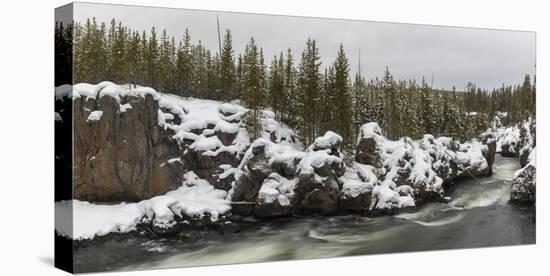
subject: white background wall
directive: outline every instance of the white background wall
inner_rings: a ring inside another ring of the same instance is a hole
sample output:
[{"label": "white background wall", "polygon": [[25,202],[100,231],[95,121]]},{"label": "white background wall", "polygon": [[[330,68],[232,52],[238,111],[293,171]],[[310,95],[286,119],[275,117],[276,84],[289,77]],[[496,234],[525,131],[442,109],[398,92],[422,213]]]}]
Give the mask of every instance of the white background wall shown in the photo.
[{"label": "white background wall", "polygon": [[[537,245],[385,255],[301,261],[164,270],[158,271],[104,274],[109,275],[268,275],[471,275],[541,275],[550,270],[547,265],[550,250],[547,227],[548,217],[548,186],[549,174],[546,170],[548,147],[549,101],[545,83],[549,80],[545,70],[548,63],[550,14],[542,1],[487,1],[471,0],[449,1],[353,1],[341,0],[325,1],[285,0],[257,1],[233,0],[171,1],[134,0],[130,1],[94,1],[101,2],[264,13],[400,22],[526,30],[537,30],[537,49],[538,167]],[[0,185],[0,275],[60,275],[64,273],[53,268],[53,100],[53,30],[54,8],[67,3],[66,1],[12,1],[3,1],[0,13]]]}]

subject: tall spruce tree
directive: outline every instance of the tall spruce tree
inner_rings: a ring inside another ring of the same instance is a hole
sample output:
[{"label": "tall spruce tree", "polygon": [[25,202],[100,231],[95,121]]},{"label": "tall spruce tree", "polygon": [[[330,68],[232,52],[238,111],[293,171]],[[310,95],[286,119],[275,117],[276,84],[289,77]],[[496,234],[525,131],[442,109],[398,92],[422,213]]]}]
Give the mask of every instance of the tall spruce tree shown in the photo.
[{"label": "tall spruce tree", "polygon": [[334,131],[338,133],[343,137],[344,145],[351,144],[352,140],[352,98],[349,80],[349,63],[344,51],[343,45],[341,43],[336,60],[333,65],[334,69],[334,95],[331,99],[334,111],[333,115],[334,127]]},{"label": "tall spruce tree", "polygon": [[276,55],[274,56],[270,67],[269,90],[269,103],[272,109],[275,114],[276,119],[280,120],[282,117],[283,89],[284,91],[284,77],[282,65],[282,53],[279,60]]},{"label": "tall spruce tree", "polygon": [[171,87],[170,83],[173,78],[171,74],[172,72],[171,68],[173,67],[172,62],[172,48],[170,44],[170,40],[167,35],[166,30],[163,30],[160,42],[160,46],[158,62],[158,80],[159,82],[157,86],[160,91],[167,92],[171,92]]},{"label": "tall spruce tree", "polygon": [[234,52],[232,46],[232,39],[230,30],[226,30],[226,33],[224,37],[223,47],[221,51],[221,66],[220,70],[221,86],[221,98],[226,101],[230,100],[236,97],[234,92],[236,79],[235,74],[235,69]]},{"label": "tall spruce tree", "polygon": [[397,119],[398,114],[396,100],[397,95],[396,88],[396,84],[392,75],[387,66],[384,72],[384,76],[381,83],[382,87],[382,94],[384,106],[384,110],[383,114],[385,118],[384,127],[387,132],[387,136],[392,139],[398,138],[397,136],[398,128],[397,124],[398,118]]},{"label": "tall spruce tree", "polygon": [[296,127],[299,115],[298,114],[299,109],[296,92],[296,71],[294,67],[294,59],[290,48],[288,48],[284,65],[283,87],[282,106],[281,105],[282,120]]},{"label": "tall spruce tree", "polygon": [[179,44],[176,55],[176,87],[177,93],[181,96],[190,96],[191,80],[193,69],[192,49],[191,38],[188,29],[186,29],[182,40]]},{"label": "tall spruce tree", "polygon": [[336,95],[337,94],[335,86],[335,71],[333,66],[328,67],[330,68],[326,68],[322,76],[322,86],[319,92],[319,97],[318,101],[319,109],[323,111],[319,113],[316,119],[318,124],[319,133],[324,133],[329,130],[337,131],[337,124],[336,119],[337,107],[335,101],[337,100]]},{"label": "tall spruce tree", "polygon": [[357,72],[353,85],[353,129],[358,129],[362,124],[367,123],[372,121],[369,112],[369,107],[370,103],[368,97],[367,85],[363,77]]},{"label": "tall spruce tree", "polygon": [[301,134],[307,144],[312,143],[318,133],[317,132],[318,125],[317,118],[319,110],[318,104],[319,102],[319,91],[321,86],[320,69],[321,64],[319,51],[317,47],[314,39],[309,38],[306,43],[306,48],[302,54],[301,60],[298,68],[298,80],[299,106],[302,122],[299,128]]},{"label": "tall spruce tree", "polygon": [[264,96],[262,93],[262,68],[262,64],[260,58],[260,54],[256,45],[254,38],[252,37],[245,49],[242,66],[243,74],[243,99],[248,110],[245,116],[245,124],[251,139],[254,140],[260,137],[262,129],[261,122],[261,109],[264,104]]},{"label": "tall spruce tree", "polygon": [[158,87],[158,76],[157,74],[158,66],[159,50],[157,36],[154,26],[151,30],[151,33],[148,42],[146,56],[147,72],[148,74],[147,79],[148,85],[154,87]]},{"label": "tall spruce tree", "polygon": [[140,67],[140,36],[138,32],[132,32],[130,39],[128,42],[128,48],[126,52],[126,56],[125,59],[127,60],[128,68],[128,74],[127,79],[129,84],[135,84],[139,82]]}]

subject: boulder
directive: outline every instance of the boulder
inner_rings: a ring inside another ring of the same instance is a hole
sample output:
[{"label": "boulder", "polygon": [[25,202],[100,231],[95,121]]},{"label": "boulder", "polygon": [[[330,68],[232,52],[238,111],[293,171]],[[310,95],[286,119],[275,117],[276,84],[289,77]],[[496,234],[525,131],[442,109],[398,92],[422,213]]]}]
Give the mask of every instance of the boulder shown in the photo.
[{"label": "boulder", "polygon": [[514,141],[510,141],[512,142],[506,143],[501,145],[501,150],[500,154],[505,157],[518,157],[518,151],[519,145]]},{"label": "boulder", "polygon": [[529,119],[520,124],[520,136],[518,144],[519,150],[518,152],[521,166],[523,167],[527,166],[529,157],[531,153],[536,145],[536,123],[534,118],[529,118]]},{"label": "boulder", "polygon": [[510,202],[514,204],[525,205],[531,205],[531,206],[536,204],[536,168],[533,164],[529,164],[517,172],[512,182],[512,187],[511,191]]},{"label": "boulder", "polygon": [[296,193],[299,200],[299,205],[296,212],[303,215],[311,215],[315,214],[322,215],[330,215],[334,214],[338,211],[339,195],[339,187],[336,179],[334,175],[328,176],[324,178],[320,178],[312,174],[304,174],[299,177],[298,184],[296,188]]},{"label": "boulder", "polygon": [[355,213],[367,213],[372,203],[372,191],[378,180],[376,176],[375,168],[371,166],[355,163],[352,167],[348,169],[342,180],[343,184],[340,193],[340,211]]},{"label": "boulder", "polygon": [[487,151],[484,152],[483,155],[487,162],[488,166],[488,174],[491,175],[492,175],[493,171],[492,168],[495,160],[496,148],[496,141],[493,140],[486,143],[487,147]]},{"label": "boulder", "polygon": [[371,165],[378,168],[382,166],[382,161],[378,149],[378,143],[376,139],[377,137],[382,135],[381,128],[375,123],[369,123],[364,125],[361,129],[361,136],[360,136],[355,157],[355,161],[359,163],[364,164]]},{"label": "boulder", "polygon": [[[272,173],[272,169],[269,165],[269,158],[265,153],[266,145],[263,140],[258,140],[252,144],[245,155],[241,165],[239,165],[240,169],[235,178],[235,184],[230,191],[231,201],[236,202],[255,203],[257,198],[258,193],[265,179]],[[239,215],[250,215],[254,209],[254,205],[235,205],[232,212]]]},{"label": "boulder", "polygon": [[294,212],[294,208],[296,205],[295,190],[297,179],[288,179],[276,173],[272,173],[269,177],[265,179],[258,194],[254,210],[255,215],[259,217],[275,217],[292,215]]},{"label": "boulder", "polygon": [[338,210],[341,184],[339,178],[343,176],[345,172],[345,167],[342,159],[343,155],[339,149],[342,142],[342,137],[332,131],[328,131],[322,136],[317,138],[314,142],[306,151],[306,153],[298,165],[299,169],[299,176],[298,183],[295,190],[298,203],[296,212],[300,214],[311,215],[311,214],[326,215],[335,214]]},{"label": "boulder", "polygon": [[483,152],[483,156],[486,160],[488,165],[489,172],[489,175],[492,175],[493,171],[492,172],[492,167],[494,163],[495,159],[495,155],[497,150],[497,138],[494,132],[490,131],[489,131],[482,133],[479,137],[483,144],[487,145],[487,150]]},{"label": "boulder", "polygon": [[242,157],[238,154],[226,151],[220,152],[214,155],[210,154],[205,154],[206,151],[195,150],[187,147],[187,149],[183,154],[183,159],[187,170],[192,170],[201,178],[206,180],[217,188],[229,191],[233,179],[225,177],[224,179],[220,179],[220,175],[226,171],[220,167],[223,166],[228,166],[231,168],[237,167]]},{"label": "boulder", "polygon": [[340,136],[332,132],[327,132],[324,136],[320,137],[304,152],[284,144],[278,144],[263,138],[257,139],[247,151],[236,173],[235,182],[229,193],[231,201],[238,203],[254,203],[254,205],[246,204],[235,204],[232,212],[241,215],[247,215],[254,214],[259,217],[289,216],[296,213],[309,215],[313,214],[328,215],[338,212],[339,190],[340,185],[339,178],[344,174],[345,169],[341,158],[342,154],[338,149],[342,140]]}]

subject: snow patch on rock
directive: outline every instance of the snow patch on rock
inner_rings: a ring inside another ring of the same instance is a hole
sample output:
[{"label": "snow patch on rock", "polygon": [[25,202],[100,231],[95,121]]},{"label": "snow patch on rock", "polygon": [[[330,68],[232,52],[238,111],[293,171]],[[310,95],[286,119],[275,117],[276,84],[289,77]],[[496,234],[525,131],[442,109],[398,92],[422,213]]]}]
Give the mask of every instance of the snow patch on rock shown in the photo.
[{"label": "snow patch on rock", "polygon": [[276,200],[282,206],[290,206],[290,201],[294,195],[294,189],[298,181],[296,178],[290,180],[281,176],[276,173],[271,173],[264,181],[260,190],[259,189],[258,198],[259,202],[264,203],[272,203]]},{"label": "snow patch on rock", "polygon": [[95,110],[90,113],[87,119],[87,121],[98,121],[100,120],[102,115],[103,115],[103,111],[97,110]]}]

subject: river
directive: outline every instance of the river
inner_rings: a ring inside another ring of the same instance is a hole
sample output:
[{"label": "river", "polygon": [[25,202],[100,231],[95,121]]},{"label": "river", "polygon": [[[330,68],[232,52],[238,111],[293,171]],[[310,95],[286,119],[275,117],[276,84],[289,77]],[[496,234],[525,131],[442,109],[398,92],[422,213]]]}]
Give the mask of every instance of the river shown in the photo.
[{"label": "river", "polygon": [[412,213],[404,213],[394,216],[370,218],[352,215],[346,216],[324,217],[283,218],[264,221],[250,222],[237,233],[224,235],[215,231],[206,231],[191,238],[166,238],[150,239],[145,236],[131,235],[75,249],[75,270],[79,272],[146,269],[257,262],[298,259],[306,259],[373,254],[418,251],[530,244],[535,243],[536,231],[533,209],[509,205],[510,185],[513,174],[519,167],[518,159],[497,156],[495,162],[493,176],[478,178],[479,183],[472,179],[461,180],[446,190],[451,199],[450,203],[428,203]]}]

